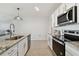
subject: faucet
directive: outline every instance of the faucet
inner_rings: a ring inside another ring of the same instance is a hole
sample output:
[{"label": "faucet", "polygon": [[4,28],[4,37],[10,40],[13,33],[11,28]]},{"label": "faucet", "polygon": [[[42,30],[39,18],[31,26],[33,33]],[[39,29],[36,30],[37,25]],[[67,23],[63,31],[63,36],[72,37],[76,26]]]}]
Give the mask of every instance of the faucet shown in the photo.
[{"label": "faucet", "polygon": [[10,40],[12,36],[14,36],[15,29],[15,25],[14,24],[10,24]]}]

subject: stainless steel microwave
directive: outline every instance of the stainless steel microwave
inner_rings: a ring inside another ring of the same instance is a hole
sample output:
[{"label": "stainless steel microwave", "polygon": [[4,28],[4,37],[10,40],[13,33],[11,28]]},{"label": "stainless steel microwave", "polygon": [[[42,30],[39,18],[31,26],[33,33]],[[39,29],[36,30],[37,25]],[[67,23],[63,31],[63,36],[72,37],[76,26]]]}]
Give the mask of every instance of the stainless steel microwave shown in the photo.
[{"label": "stainless steel microwave", "polygon": [[59,25],[63,25],[67,24],[76,23],[77,21],[77,6],[74,6],[70,8],[67,12],[62,14],[57,17],[57,24]]}]

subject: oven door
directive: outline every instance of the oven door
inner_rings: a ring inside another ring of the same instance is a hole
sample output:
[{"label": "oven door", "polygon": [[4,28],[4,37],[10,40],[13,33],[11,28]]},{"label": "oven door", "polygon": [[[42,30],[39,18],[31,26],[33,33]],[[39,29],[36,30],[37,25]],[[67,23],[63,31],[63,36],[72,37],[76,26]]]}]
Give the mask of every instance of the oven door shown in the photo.
[{"label": "oven door", "polygon": [[65,44],[63,42],[59,41],[55,38],[53,40],[53,49],[57,56],[65,56]]}]

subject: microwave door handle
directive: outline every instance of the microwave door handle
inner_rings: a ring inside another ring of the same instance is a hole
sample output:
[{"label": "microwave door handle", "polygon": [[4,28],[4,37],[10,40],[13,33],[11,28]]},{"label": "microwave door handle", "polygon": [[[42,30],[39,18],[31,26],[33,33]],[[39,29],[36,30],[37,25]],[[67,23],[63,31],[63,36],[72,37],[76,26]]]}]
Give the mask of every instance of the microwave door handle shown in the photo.
[{"label": "microwave door handle", "polygon": [[73,18],[73,23],[75,20],[75,8],[73,8],[73,14],[72,12],[73,16],[72,15]]},{"label": "microwave door handle", "polygon": [[66,17],[69,22],[68,13],[70,12],[67,12]]}]

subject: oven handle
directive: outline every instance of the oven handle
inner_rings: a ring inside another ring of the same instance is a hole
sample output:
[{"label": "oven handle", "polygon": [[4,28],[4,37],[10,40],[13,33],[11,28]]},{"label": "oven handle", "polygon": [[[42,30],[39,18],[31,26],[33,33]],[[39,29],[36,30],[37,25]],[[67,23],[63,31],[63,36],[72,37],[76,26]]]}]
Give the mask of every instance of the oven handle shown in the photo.
[{"label": "oven handle", "polygon": [[55,38],[52,39],[59,43],[63,45],[64,45],[64,42],[62,42]]},{"label": "oven handle", "polygon": [[[69,16],[68,18],[69,10],[66,15],[67,20],[70,22],[74,22],[74,20],[70,21],[69,20]],[[73,15],[73,20],[74,18],[74,14]],[[74,11],[72,12],[74,13]],[[73,8],[73,10],[74,10],[74,9]]]}]

